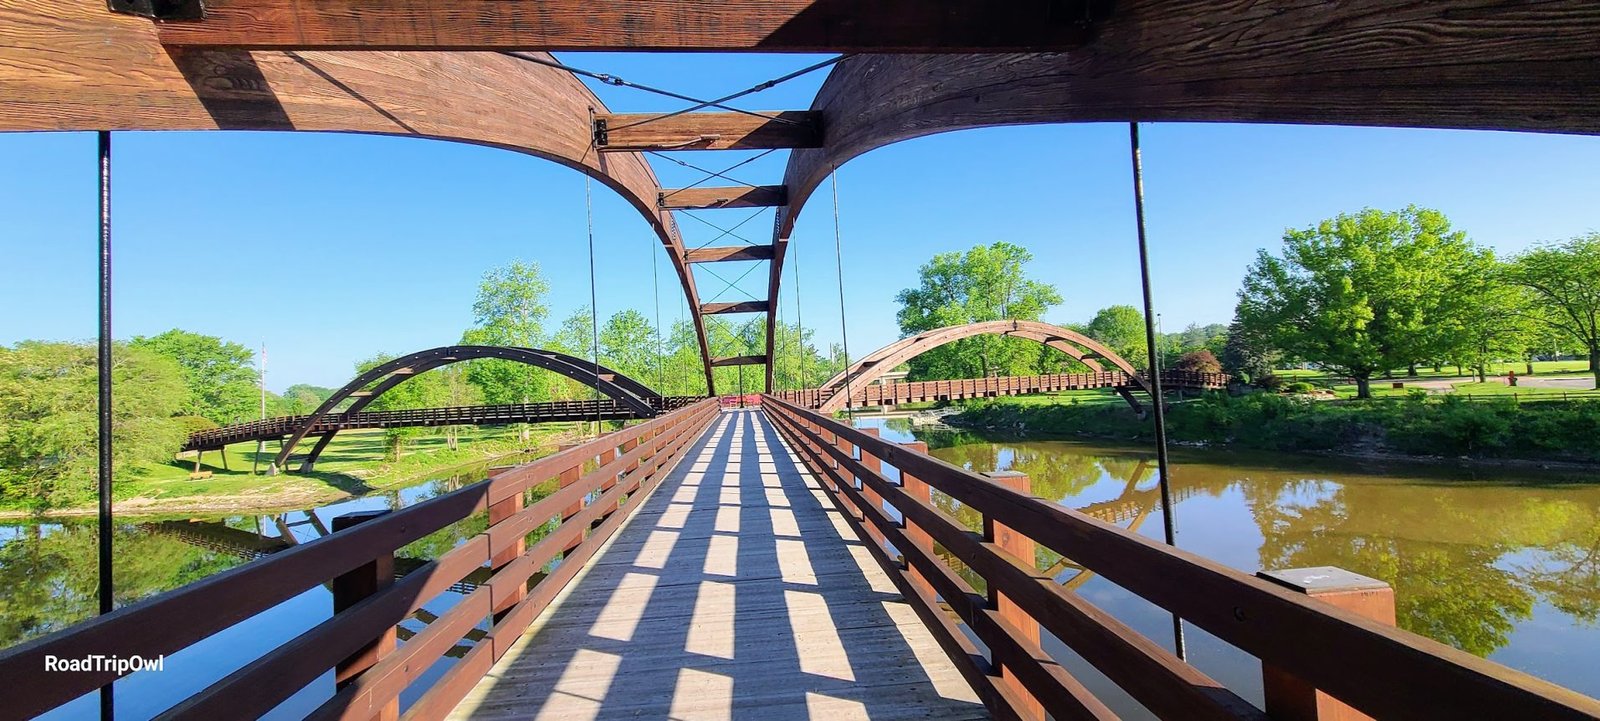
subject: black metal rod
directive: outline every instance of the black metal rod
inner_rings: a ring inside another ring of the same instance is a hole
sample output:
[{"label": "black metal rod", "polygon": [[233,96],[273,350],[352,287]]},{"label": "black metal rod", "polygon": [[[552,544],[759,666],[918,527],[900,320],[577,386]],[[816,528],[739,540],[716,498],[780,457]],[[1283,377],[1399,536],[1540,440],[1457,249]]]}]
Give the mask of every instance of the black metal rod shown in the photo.
[{"label": "black metal rod", "polygon": [[[98,349],[97,368],[98,392],[97,406],[98,424],[98,588],[99,614],[106,614],[113,610],[112,476],[113,472],[112,424],[113,418],[112,393],[112,341],[110,200],[111,162],[111,135],[109,131],[98,131],[99,247]],[[107,721],[114,718],[113,683],[108,683],[100,688],[101,718]]]},{"label": "black metal rod", "polygon": [[[1149,267],[1149,256],[1146,235],[1141,149],[1138,122],[1130,122],[1129,127],[1138,246],[1147,344],[1150,392],[1152,396],[1160,496],[1162,508],[1164,539],[1168,545],[1176,547],[1176,528],[1175,511],[1171,493],[1163,393],[1159,367],[1159,354],[1154,323],[1155,317]],[[1174,652],[1181,660],[1187,656],[1181,617],[1173,613]]]}]

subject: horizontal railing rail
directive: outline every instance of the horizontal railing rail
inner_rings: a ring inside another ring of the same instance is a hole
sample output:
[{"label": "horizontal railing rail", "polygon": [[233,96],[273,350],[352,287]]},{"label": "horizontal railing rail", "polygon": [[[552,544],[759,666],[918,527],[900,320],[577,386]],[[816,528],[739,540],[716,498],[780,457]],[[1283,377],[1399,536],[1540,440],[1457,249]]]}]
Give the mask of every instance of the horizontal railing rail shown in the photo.
[{"label": "horizontal railing rail", "polygon": [[[1121,371],[1086,372],[925,381],[897,381],[854,387],[851,391],[854,405],[870,406],[1056,392],[1074,390],[1137,387],[1145,381]],[[1181,371],[1164,371],[1162,375],[1163,383],[1171,389],[1186,388],[1219,389],[1227,386],[1231,379],[1228,374]],[[823,388],[781,391],[772,394],[777,398],[809,408],[819,407],[843,388]]]},{"label": "horizontal railing rail", "polygon": [[[407,718],[441,718],[526,628],[634,509],[720,411],[715,400],[707,400],[506,471],[453,492],[375,518],[7,650],[0,653],[0,675],[12,690],[4,713],[30,717],[61,705],[116,679],[114,672],[47,673],[44,657],[79,658],[95,654],[147,658],[174,653],[319,584],[334,583],[336,612],[332,617],[169,709],[161,718],[254,718],[267,712],[329,670],[336,669],[342,688],[312,715],[321,718],[370,718],[386,708],[391,716],[401,691],[490,617],[491,629],[416,701]],[[394,582],[391,570],[394,551],[432,532],[481,512],[489,513],[489,529]],[[394,628],[426,603],[486,564],[494,571],[489,579],[397,649],[393,647]],[[376,584],[340,609],[340,584],[365,580]],[[524,503],[530,490],[554,480],[559,489],[529,506]],[[557,558],[565,560],[529,590],[528,581]],[[557,527],[529,548],[525,538],[554,521]]]},{"label": "horizontal railing rail", "polygon": [[[639,414],[625,405],[610,399],[451,407],[384,411],[359,411],[328,414],[313,425],[309,433],[318,434],[334,430],[412,426],[494,425],[524,422],[595,420],[624,420],[640,418]],[[272,437],[288,436],[305,423],[310,416],[298,415],[272,418],[192,432],[187,438],[183,450],[210,450],[232,443]],[[686,407],[704,398],[695,396],[682,397],[651,398],[651,403],[664,412]]]},{"label": "horizontal railing rail", "polygon": [[[992,711],[1004,718],[1039,718],[1038,708],[1056,718],[1109,718],[1111,712],[1040,647],[1034,628],[1043,627],[1161,718],[1263,718],[1262,711],[1036,569],[1030,550],[1024,559],[1008,550],[1019,538],[1042,545],[1241,649],[1364,712],[1380,718],[1452,719],[1467,718],[1593,719],[1600,716],[1599,701],[1413,634],[1398,630],[1095,519],[769,395],[762,404],[789,445],[797,452]],[[930,502],[931,488],[982,514],[985,532],[971,531]],[[936,542],[985,581],[987,595],[980,594],[933,552]],[[986,657],[953,626],[936,601],[943,601],[990,650]],[[881,472],[885,463],[899,470],[898,483]],[[891,559],[885,542],[904,559]],[[897,521],[884,507],[885,502],[900,514]]]}]

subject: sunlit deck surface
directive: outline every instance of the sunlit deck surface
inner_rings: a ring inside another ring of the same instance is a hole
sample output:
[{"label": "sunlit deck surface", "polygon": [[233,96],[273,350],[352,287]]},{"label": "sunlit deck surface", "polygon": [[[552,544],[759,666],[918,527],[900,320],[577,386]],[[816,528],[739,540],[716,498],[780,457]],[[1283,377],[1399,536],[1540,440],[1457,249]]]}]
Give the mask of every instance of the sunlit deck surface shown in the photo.
[{"label": "sunlit deck surface", "polygon": [[709,719],[978,719],[990,716],[813,479],[799,464],[760,411],[726,411],[613,540],[455,710],[452,718],[612,719],[616,718]]}]

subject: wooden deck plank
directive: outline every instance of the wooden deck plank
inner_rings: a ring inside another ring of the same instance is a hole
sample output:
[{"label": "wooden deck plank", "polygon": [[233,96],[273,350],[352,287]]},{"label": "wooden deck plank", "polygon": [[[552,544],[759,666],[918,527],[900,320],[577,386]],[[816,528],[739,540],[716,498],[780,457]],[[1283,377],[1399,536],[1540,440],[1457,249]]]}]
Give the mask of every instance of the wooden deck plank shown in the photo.
[{"label": "wooden deck plank", "polygon": [[603,719],[622,718],[723,719],[987,719],[988,713],[890,582],[758,410],[726,411],[686,459],[658,488],[603,551],[456,709],[453,719]]}]

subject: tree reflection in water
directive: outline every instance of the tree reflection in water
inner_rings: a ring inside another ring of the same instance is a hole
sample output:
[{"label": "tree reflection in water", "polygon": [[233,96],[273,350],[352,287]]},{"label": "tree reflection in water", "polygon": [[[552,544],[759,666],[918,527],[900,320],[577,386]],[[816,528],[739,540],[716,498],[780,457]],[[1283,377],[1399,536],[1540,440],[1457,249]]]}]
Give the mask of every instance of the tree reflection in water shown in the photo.
[{"label": "tree reflection in water", "polygon": [[[1508,471],[1498,480],[1463,480],[1460,468],[1377,473],[1335,461],[1180,450],[1174,469],[1174,496],[1179,504],[1199,496],[1219,500],[1222,506],[1249,512],[1260,540],[1255,559],[1228,559],[1247,571],[1331,565],[1387,581],[1395,588],[1399,626],[1480,656],[1505,647],[1519,624],[1529,621],[1541,601],[1567,617],[1570,625],[1592,627],[1600,620],[1600,486]],[[1153,458],[1141,449],[1113,449],[1050,441],[989,441],[972,433],[914,430],[942,460],[974,471],[1015,470],[1030,475],[1034,493],[1134,531],[1160,509]],[[1084,584],[1091,575],[1041,546],[1035,562],[1071,588]],[[947,496],[935,492],[935,504],[971,530],[981,529],[981,515]],[[1180,529],[1207,524],[1218,503],[1201,504],[1196,517],[1179,514]],[[983,589],[983,580],[940,548],[941,552],[975,588]]]}]

